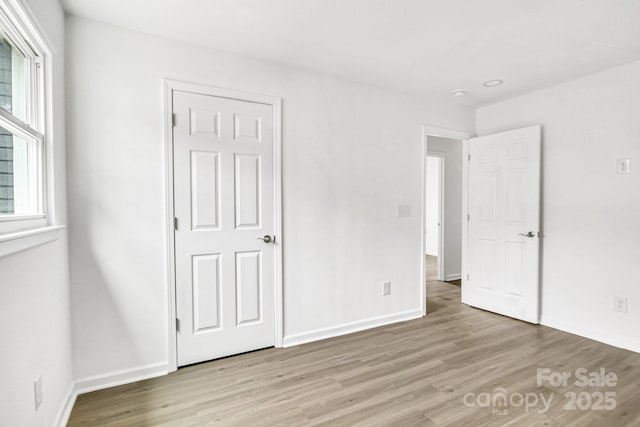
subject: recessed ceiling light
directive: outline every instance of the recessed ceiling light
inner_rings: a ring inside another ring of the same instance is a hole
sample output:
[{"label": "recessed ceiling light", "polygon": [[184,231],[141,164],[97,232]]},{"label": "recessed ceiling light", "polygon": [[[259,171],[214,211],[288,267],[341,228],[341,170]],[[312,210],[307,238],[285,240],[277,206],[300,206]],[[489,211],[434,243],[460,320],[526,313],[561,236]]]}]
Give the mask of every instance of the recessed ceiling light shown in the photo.
[{"label": "recessed ceiling light", "polygon": [[482,84],[486,87],[495,87],[500,85],[503,84],[503,80],[497,79],[495,79],[493,80],[486,81]]},{"label": "recessed ceiling light", "polygon": [[467,92],[464,90],[454,90],[452,93],[453,96],[458,97],[462,97],[467,95]]}]

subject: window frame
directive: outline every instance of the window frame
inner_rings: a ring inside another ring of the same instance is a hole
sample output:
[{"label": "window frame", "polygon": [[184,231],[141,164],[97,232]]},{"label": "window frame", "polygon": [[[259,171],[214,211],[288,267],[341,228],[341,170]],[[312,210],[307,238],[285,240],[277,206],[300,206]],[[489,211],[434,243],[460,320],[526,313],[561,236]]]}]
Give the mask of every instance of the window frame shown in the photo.
[{"label": "window frame", "polygon": [[19,0],[0,0],[0,27],[10,42],[25,58],[25,74],[26,112],[24,121],[0,107],[0,126],[20,138],[34,143],[35,153],[28,156],[31,183],[35,190],[34,211],[26,214],[0,215],[0,243],[20,237],[20,231],[27,235],[32,235],[33,230],[43,230],[54,225],[52,191],[48,191],[52,179],[49,175],[52,159],[48,152],[51,144],[47,126],[50,121],[50,107],[47,103],[51,89],[48,83],[52,80],[48,74],[51,61],[51,51],[41,32]]}]

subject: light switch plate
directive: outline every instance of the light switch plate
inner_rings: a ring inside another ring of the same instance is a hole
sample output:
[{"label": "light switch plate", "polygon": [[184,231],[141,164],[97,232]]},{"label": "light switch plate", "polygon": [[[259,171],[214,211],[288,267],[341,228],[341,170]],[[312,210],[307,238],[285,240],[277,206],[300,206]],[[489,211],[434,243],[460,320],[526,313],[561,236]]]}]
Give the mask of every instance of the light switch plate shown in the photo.
[{"label": "light switch plate", "polygon": [[42,379],[41,375],[35,382],[34,380],[34,400],[36,412],[38,410],[43,400]]},{"label": "light switch plate", "polygon": [[619,175],[625,174],[629,174],[630,172],[630,159],[628,158],[618,158],[620,159],[616,159],[616,173]]}]

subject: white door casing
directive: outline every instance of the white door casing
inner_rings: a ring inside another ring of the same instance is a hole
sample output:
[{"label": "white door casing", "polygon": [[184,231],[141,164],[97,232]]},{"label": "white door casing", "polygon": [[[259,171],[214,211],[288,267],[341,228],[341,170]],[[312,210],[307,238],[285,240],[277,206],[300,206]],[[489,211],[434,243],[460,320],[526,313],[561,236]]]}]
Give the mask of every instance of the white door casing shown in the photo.
[{"label": "white door casing", "polygon": [[531,126],[524,128],[470,139],[468,146],[470,156],[468,172],[468,255],[467,303],[472,306],[533,323],[539,323],[539,267],[541,126]]},{"label": "white door casing", "polygon": [[264,242],[262,237],[276,235],[276,186],[274,170],[274,107],[268,104],[174,90],[172,100],[175,121],[173,129],[173,149],[174,209],[177,225],[174,236],[176,314],[180,324],[177,339],[177,365],[180,366],[275,345],[275,314],[276,246],[281,242]]}]

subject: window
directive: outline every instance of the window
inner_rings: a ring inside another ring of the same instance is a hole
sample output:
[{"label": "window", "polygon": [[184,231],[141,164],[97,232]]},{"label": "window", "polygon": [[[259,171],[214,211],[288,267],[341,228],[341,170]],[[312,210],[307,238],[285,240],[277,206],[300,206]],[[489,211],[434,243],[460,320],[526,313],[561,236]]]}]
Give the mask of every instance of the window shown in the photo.
[{"label": "window", "polygon": [[43,227],[48,225],[45,192],[45,176],[44,83],[43,71],[44,63],[43,43],[39,35],[35,34],[35,28],[14,0],[0,0],[0,234],[20,230]]}]

